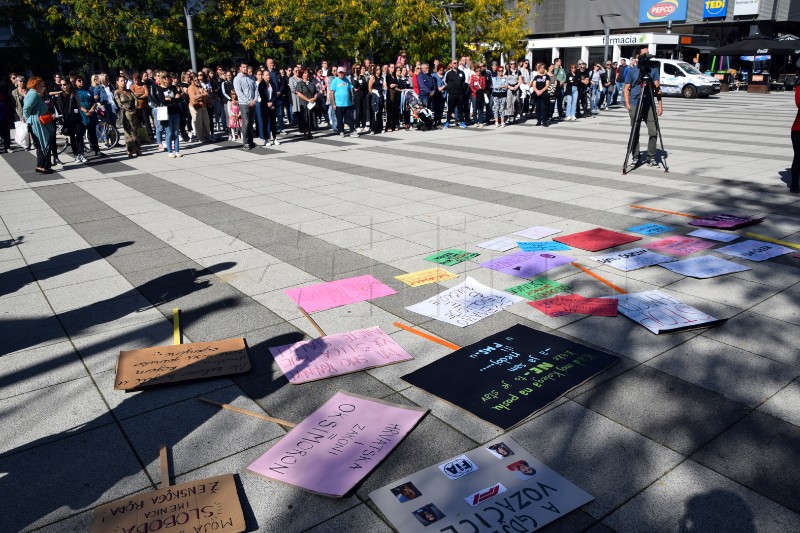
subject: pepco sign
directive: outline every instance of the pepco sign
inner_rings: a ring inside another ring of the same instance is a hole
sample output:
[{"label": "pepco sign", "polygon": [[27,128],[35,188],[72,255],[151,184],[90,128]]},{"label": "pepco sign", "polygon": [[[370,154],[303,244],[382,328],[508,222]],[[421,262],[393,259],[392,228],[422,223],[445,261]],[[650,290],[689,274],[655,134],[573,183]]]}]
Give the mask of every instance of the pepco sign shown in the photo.
[{"label": "pepco sign", "polygon": [[665,22],[670,20],[675,21],[682,21],[686,20],[688,5],[688,0],[640,0],[640,23],[650,23]]}]

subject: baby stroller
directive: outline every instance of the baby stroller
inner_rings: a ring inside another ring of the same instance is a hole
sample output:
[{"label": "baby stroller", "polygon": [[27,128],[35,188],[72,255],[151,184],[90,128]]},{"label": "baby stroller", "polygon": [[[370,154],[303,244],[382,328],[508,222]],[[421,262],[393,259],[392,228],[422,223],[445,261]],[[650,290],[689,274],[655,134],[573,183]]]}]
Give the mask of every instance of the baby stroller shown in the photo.
[{"label": "baby stroller", "polygon": [[414,93],[413,89],[406,89],[402,91],[400,98],[400,108],[402,111],[402,117],[404,129],[409,130],[412,124],[411,125],[412,110],[414,106],[420,103],[418,96]]},{"label": "baby stroller", "polygon": [[432,111],[419,103],[414,105],[411,111],[412,121],[417,130],[424,131],[429,131],[435,128],[434,119],[434,115]]}]

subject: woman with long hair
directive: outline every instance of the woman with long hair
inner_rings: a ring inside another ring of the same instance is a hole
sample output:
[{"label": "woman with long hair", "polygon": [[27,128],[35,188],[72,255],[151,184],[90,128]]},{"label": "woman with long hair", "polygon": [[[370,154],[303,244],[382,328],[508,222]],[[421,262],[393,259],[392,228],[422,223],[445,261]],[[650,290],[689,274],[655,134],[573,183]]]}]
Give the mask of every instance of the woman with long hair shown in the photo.
[{"label": "woman with long hair", "polygon": [[85,125],[81,116],[81,105],[78,96],[70,79],[65,77],[60,80],[61,91],[56,98],[56,107],[63,117],[64,127],[69,137],[71,149],[76,163],[86,163],[84,136],[86,132]]},{"label": "woman with long hair", "polygon": [[137,107],[137,96],[127,86],[127,80],[125,76],[119,76],[117,80],[117,88],[114,94],[114,100],[121,114],[126,147],[128,157],[141,156],[140,144],[138,136],[139,123],[139,113]]},{"label": "woman with long hair", "polygon": [[27,91],[24,97],[22,110],[23,114],[23,120],[27,123],[37,155],[36,173],[51,173],[50,146],[54,133],[52,121],[53,117],[43,99],[45,92],[45,81],[39,77],[32,77],[27,83]]},{"label": "woman with long hair", "polygon": [[382,90],[383,84],[381,66],[376,64],[372,68],[371,76],[368,83],[370,114],[370,128],[373,134],[380,134],[383,128],[383,99]]},{"label": "woman with long hair", "polygon": [[386,91],[386,132],[392,132],[399,127],[400,99],[400,82],[396,75],[396,68],[394,64],[389,64],[385,78],[384,86]]}]

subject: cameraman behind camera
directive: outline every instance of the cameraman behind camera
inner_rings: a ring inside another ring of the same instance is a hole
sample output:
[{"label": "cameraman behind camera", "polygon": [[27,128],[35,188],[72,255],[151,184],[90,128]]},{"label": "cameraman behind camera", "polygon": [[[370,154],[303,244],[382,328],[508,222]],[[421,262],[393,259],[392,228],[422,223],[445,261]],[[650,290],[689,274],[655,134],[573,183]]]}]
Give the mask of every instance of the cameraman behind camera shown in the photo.
[{"label": "cameraman behind camera", "polygon": [[636,109],[640,99],[642,108],[640,119],[646,123],[648,132],[647,165],[651,167],[659,166],[656,160],[656,146],[658,134],[655,115],[653,113],[653,103],[648,90],[642,96],[642,79],[649,69],[649,76],[654,88],[653,92],[657,102],[657,113],[659,117],[663,114],[662,100],[659,81],[660,77],[659,68],[650,66],[649,46],[644,45],[639,48],[638,64],[630,68],[625,78],[624,91],[625,105],[629,112],[631,123],[635,133],[631,150],[634,165],[638,163],[639,153],[639,138],[636,121]]}]

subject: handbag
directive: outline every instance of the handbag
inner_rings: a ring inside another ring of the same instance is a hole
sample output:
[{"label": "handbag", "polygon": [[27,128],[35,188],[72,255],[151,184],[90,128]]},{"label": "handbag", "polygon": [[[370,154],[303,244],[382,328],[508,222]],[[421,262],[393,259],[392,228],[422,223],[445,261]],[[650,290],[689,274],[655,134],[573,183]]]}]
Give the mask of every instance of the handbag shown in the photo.
[{"label": "handbag", "polygon": [[30,135],[27,122],[22,121],[16,121],[15,124],[15,140],[18,145],[27,149],[30,145]]},{"label": "handbag", "polygon": [[48,114],[41,115],[39,116],[39,120],[41,124],[46,125],[51,123],[54,119],[54,117],[52,113],[46,113]]},{"label": "handbag", "polygon": [[555,96],[557,88],[556,84],[552,83],[551,83],[548,88],[548,93],[551,97]]},{"label": "handbag", "polygon": [[166,106],[160,106],[156,108],[156,119],[159,121],[168,121],[169,119],[168,107]]}]

